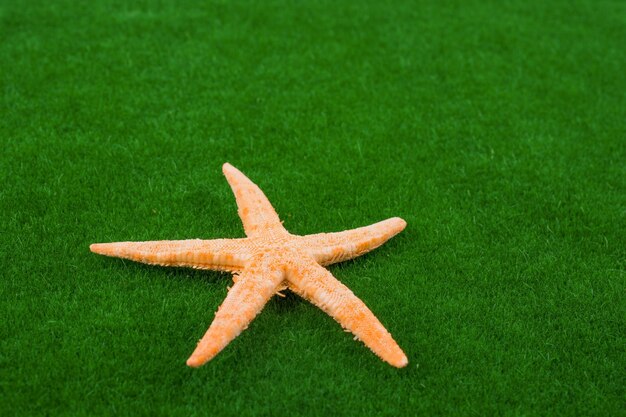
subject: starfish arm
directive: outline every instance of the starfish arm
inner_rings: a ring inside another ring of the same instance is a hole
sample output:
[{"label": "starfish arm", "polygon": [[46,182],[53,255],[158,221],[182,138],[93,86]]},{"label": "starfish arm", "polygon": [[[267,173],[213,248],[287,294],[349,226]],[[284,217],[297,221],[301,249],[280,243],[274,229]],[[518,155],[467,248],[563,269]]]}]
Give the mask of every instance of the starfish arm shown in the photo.
[{"label": "starfish arm", "polygon": [[223,166],[223,172],[235,195],[238,208],[238,213],[242,221],[246,235],[251,237],[259,235],[263,233],[286,233],[276,212],[267,198],[257,185],[250,180],[242,173],[230,164],[226,163]]},{"label": "starfish arm", "polygon": [[219,308],[211,325],[188,360],[187,365],[194,367],[200,366],[213,358],[244,330],[262,309],[267,302],[277,290],[284,278],[283,269],[267,261],[262,255],[251,261],[239,276],[222,304]]},{"label": "starfish arm", "polygon": [[354,295],[352,291],[340,282],[327,270],[316,263],[312,260],[304,264],[298,265],[298,269],[288,270],[287,277],[291,289],[317,306],[340,323],[343,327],[351,332],[383,360],[396,367],[403,367],[407,365],[408,360],[404,353],[381,323],[360,299]]},{"label": "starfish arm", "polygon": [[382,245],[388,240],[402,231],[406,227],[406,223],[402,218],[395,217],[367,226],[355,229],[333,233],[325,233],[303,236],[302,238],[309,249],[311,255],[322,265],[327,265],[352,259],[368,252]]},{"label": "starfish arm", "polygon": [[190,267],[198,269],[206,269],[235,272],[242,270],[251,255],[246,239],[221,239],[209,240],[193,239],[191,240],[174,240],[135,242],[96,243],[89,246],[92,252],[103,255],[128,259],[139,262],[156,265]]}]

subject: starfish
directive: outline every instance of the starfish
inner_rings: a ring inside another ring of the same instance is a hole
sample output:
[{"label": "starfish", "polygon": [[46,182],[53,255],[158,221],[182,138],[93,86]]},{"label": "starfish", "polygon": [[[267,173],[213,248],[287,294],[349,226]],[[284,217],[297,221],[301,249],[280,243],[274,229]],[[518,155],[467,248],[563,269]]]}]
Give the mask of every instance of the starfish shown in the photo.
[{"label": "starfish", "polygon": [[184,267],[232,272],[234,284],[216,313],[213,321],[187,362],[190,367],[201,366],[213,358],[246,328],[273,295],[287,288],[314,304],[341,324],[346,330],[351,332],[383,360],[396,367],[406,367],[408,359],[389,333],[366,305],[328,271],[324,266],[351,259],[377,248],[405,228],[406,222],[397,216],[365,227],[333,233],[323,233],[301,236],[290,234],[283,226],[276,212],[260,188],[232,165],[224,163],[223,172],[235,195],[246,238],[204,240],[200,239],[102,243],[92,244],[89,250],[98,254],[122,258],[153,265]]}]

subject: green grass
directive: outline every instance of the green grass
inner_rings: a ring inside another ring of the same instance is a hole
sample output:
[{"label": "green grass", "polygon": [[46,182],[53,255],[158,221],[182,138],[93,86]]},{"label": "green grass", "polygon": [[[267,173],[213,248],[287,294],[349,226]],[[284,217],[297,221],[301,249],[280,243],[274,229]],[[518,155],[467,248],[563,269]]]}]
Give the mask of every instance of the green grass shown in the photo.
[{"label": "green grass", "polygon": [[[0,263],[0,415],[50,415],[403,415],[618,416],[624,412],[625,328],[626,92],[626,2],[605,0],[531,1],[264,2],[118,1],[0,1]],[[408,220],[407,230],[373,253],[329,269],[372,308],[408,355],[410,366],[399,371],[385,364],[319,310],[295,296],[272,299],[252,325],[210,364],[194,370],[184,364],[226,293],[231,278],[224,274],[152,267],[91,255],[90,242],[244,236],[232,194],[219,169],[228,160],[260,184],[293,234],[349,229],[396,215]]]}]

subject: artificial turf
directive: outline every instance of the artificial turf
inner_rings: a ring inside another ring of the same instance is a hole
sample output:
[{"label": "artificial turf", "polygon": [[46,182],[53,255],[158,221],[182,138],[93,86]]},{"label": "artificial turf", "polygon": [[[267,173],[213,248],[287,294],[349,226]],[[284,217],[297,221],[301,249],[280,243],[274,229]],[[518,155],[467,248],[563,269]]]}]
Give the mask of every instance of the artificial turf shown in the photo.
[{"label": "artificial turf", "polygon": [[[402,415],[625,415],[625,330],[626,84],[626,2],[591,0],[359,2],[21,1],[0,0],[0,264],[0,415]],[[251,326],[210,363],[197,370],[184,363],[209,324],[231,281],[227,274],[153,267],[96,256],[87,249],[91,242],[244,236],[232,194],[219,169],[228,160],[260,184],[292,233],[303,234],[352,228],[397,215],[407,220],[408,229],[375,252],[329,269],[371,307],[406,352],[411,363],[401,371],[386,365],[318,309],[295,296],[272,299]]]}]

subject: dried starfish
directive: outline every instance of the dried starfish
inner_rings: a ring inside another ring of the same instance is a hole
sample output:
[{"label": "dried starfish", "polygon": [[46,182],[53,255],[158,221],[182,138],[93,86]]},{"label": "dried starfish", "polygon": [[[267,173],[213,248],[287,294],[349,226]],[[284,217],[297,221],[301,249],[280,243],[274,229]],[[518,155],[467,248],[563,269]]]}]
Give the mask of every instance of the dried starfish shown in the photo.
[{"label": "dried starfish", "polygon": [[91,252],[155,265],[188,267],[232,272],[234,283],[206,333],[187,362],[188,366],[197,367],[212,359],[246,328],[273,295],[287,287],[319,307],[362,341],[383,360],[396,367],[405,367],[409,360],[388,332],[365,304],[323,266],[355,258],[378,247],[405,228],[407,222],[396,217],[368,226],[346,231],[300,236],[290,234],[283,226],[273,207],[260,189],[236,168],[226,162],[222,169],[236,197],[238,212],[248,237],[239,239],[190,240],[102,243],[90,245]]}]

